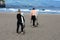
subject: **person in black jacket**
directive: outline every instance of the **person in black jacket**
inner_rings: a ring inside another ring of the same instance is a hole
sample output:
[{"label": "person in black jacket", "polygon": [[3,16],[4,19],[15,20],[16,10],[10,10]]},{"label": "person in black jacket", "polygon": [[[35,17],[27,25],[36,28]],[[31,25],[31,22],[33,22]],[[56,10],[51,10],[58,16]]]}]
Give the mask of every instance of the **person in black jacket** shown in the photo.
[{"label": "person in black jacket", "polygon": [[19,33],[24,32],[23,28],[24,30],[24,26],[25,20],[23,15],[21,15],[21,13],[20,9],[18,9],[17,20],[17,30],[16,30],[18,34],[19,32],[19,26],[21,26],[21,32]]}]

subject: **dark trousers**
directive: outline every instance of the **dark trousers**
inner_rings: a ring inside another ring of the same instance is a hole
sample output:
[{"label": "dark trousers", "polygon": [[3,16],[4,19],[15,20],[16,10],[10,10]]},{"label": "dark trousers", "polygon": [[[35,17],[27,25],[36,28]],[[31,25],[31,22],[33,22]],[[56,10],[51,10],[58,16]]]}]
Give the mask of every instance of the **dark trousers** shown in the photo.
[{"label": "dark trousers", "polygon": [[31,16],[31,20],[33,21],[33,26],[35,26],[36,16]]},{"label": "dark trousers", "polygon": [[35,20],[33,20],[33,26],[35,26]]},{"label": "dark trousers", "polygon": [[22,33],[24,28],[23,23],[17,22],[17,34],[19,32],[19,28],[21,25],[21,31]]}]

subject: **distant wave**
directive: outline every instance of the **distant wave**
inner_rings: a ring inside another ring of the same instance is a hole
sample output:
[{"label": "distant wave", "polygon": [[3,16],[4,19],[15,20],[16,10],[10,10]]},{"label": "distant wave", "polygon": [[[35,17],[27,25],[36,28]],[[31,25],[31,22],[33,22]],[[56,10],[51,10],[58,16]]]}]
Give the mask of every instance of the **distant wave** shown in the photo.
[{"label": "distant wave", "polygon": [[[0,12],[14,12],[18,11],[18,9],[10,8],[0,8]],[[44,10],[35,9],[39,12],[55,12],[60,13],[60,10],[50,10],[46,9],[43,11]],[[32,10],[26,9],[20,9],[21,11],[30,12]]]}]

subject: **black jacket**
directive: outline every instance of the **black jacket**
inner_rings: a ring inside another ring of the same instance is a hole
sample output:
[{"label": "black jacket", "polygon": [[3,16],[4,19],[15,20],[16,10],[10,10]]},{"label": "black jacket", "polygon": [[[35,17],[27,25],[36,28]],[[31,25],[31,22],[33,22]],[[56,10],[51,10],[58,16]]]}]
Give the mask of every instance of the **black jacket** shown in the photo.
[{"label": "black jacket", "polygon": [[22,23],[22,17],[24,22],[25,22],[24,16],[20,15],[22,14],[17,14],[17,21],[21,23]]}]

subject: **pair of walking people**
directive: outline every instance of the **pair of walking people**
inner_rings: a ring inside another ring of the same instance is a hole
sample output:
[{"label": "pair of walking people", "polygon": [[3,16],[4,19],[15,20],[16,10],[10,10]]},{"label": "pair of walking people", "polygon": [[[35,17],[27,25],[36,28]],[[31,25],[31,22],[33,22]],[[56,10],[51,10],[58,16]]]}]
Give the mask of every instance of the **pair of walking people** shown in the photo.
[{"label": "pair of walking people", "polygon": [[[24,32],[22,33],[26,33],[24,31],[25,23],[25,19],[20,10],[21,9],[18,9],[17,20],[17,27],[16,32],[18,33]],[[32,23],[33,21],[33,26],[36,27],[35,22],[37,18],[37,12],[34,7],[31,11],[30,16]],[[19,26],[21,26],[21,32],[20,32],[19,31]]]}]

